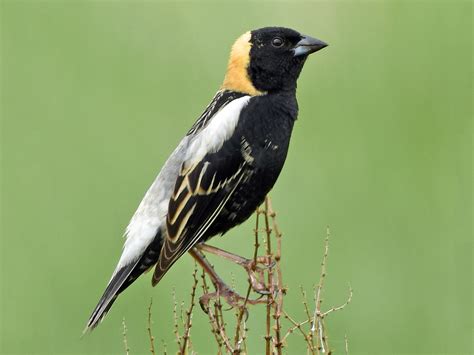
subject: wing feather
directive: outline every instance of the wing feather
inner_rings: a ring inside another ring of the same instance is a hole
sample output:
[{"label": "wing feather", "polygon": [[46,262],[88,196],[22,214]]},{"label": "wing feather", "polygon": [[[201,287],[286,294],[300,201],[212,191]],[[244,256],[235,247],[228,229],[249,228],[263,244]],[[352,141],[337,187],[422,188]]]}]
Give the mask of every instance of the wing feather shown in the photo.
[{"label": "wing feather", "polygon": [[[196,244],[203,236],[222,210],[226,203],[240,184],[249,175],[249,170],[243,157],[237,166],[229,170],[224,159],[213,164],[208,161],[200,161],[192,170],[183,169],[183,174],[177,181],[175,193],[170,200],[169,209],[167,219],[167,234],[153,277],[152,284],[155,286],[176,260]],[[224,167],[228,174],[217,174]],[[180,180],[188,180],[186,187],[182,189],[183,184]]]}]

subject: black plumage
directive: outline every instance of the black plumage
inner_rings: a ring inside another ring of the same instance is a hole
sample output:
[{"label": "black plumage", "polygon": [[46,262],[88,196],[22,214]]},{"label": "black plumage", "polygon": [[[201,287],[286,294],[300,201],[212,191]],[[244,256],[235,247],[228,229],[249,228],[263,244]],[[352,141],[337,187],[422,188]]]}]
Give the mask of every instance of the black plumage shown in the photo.
[{"label": "black plumage", "polygon": [[[242,110],[239,122],[233,135],[228,142],[233,142],[233,151],[229,154],[234,154],[244,161],[243,154],[248,154],[251,158],[247,163],[248,177],[237,189],[230,200],[226,204],[221,213],[204,237],[203,241],[215,235],[224,233],[235,226],[245,221],[263,201],[266,195],[274,185],[281,171],[287,155],[291,134],[298,110],[296,99],[292,93],[284,93],[265,95],[256,97],[249,102],[248,106]],[[221,155],[221,151],[214,154]]]},{"label": "black plumage", "polygon": [[[173,264],[190,249],[216,235],[224,233],[249,218],[274,185],[283,167],[287,155],[292,129],[298,113],[296,94],[296,81],[309,54],[325,47],[325,43],[287,28],[271,27],[248,32],[239,38],[233,46],[225,79],[222,87],[170,157],[139,207],[127,230],[127,243],[118,266],[101,299],[90,317],[87,328],[94,328],[107,312],[119,294],[144,272],[156,264],[152,284],[157,284]],[[150,235],[150,225],[155,226],[156,231]]]}]

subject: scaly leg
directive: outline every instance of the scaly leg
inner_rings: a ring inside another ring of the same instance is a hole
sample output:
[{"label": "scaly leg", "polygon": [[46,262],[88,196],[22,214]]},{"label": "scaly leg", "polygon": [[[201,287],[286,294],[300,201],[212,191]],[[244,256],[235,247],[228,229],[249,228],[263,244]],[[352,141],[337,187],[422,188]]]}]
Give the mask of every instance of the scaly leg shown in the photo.
[{"label": "scaly leg", "polygon": [[257,264],[262,264],[265,268],[269,268],[274,266],[275,263],[271,264],[269,258],[265,256],[259,256],[256,260],[252,259],[248,259],[232,253],[226,251],[219,248],[215,247],[205,244],[200,244],[195,247],[202,251],[208,252],[218,256],[222,257],[235,263],[243,267],[247,271],[251,285],[254,291],[261,294],[268,294],[269,292],[265,285],[264,274],[264,270]]},{"label": "scaly leg", "polygon": [[[202,309],[207,313],[209,301],[214,298],[218,298],[222,296],[230,306],[235,307],[241,307],[244,303],[251,304],[256,304],[266,302],[265,300],[258,300],[247,299],[241,296],[236,292],[234,291],[228,286],[224,282],[215,271],[213,267],[207,260],[202,252],[195,247],[193,247],[189,252],[193,257],[200,265],[203,269],[209,276],[216,290],[216,292],[211,293],[203,295],[200,299],[200,304]],[[239,304],[240,301],[243,304]]]}]

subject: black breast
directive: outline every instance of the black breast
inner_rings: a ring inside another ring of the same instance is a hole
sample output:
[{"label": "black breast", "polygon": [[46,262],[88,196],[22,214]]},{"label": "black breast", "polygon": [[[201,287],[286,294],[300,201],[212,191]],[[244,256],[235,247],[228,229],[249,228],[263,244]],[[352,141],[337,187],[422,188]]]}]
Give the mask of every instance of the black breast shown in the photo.
[{"label": "black breast", "polygon": [[283,167],[287,154],[293,126],[298,110],[295,95],[269,94],[263,96],[253,97],[242,111],[239,122],[231,139],[238,139],[240,143],[240,151],[234,154],[243,154],[247,162],[248,178],[242,182],[206,234],[206,239],[217,234],[224,233],[231,228],[243,222],[250,217],[259,205],[263,202],[265,197],[274,185]]}]

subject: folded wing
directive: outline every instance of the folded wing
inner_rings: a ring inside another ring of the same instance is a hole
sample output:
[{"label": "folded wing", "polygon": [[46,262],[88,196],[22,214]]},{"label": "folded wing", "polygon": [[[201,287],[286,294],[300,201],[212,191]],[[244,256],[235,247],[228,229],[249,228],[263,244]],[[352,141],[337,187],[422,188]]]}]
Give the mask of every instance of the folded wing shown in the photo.
[{"label": "folded wing", "polygon": [[153,285],[157,284],[174,262],[203,238],[206,232],[221,212],[227,202],[232,196],[241,183],[252,173],[252,168],[244,158],[239,147],[240,142],[233,137],[223,145],[217,153],[206,155],[201,161],[189,166],[183,165],[170,200],[166,223],[167,227],[167,234],[155,270],[152,282]]}]

